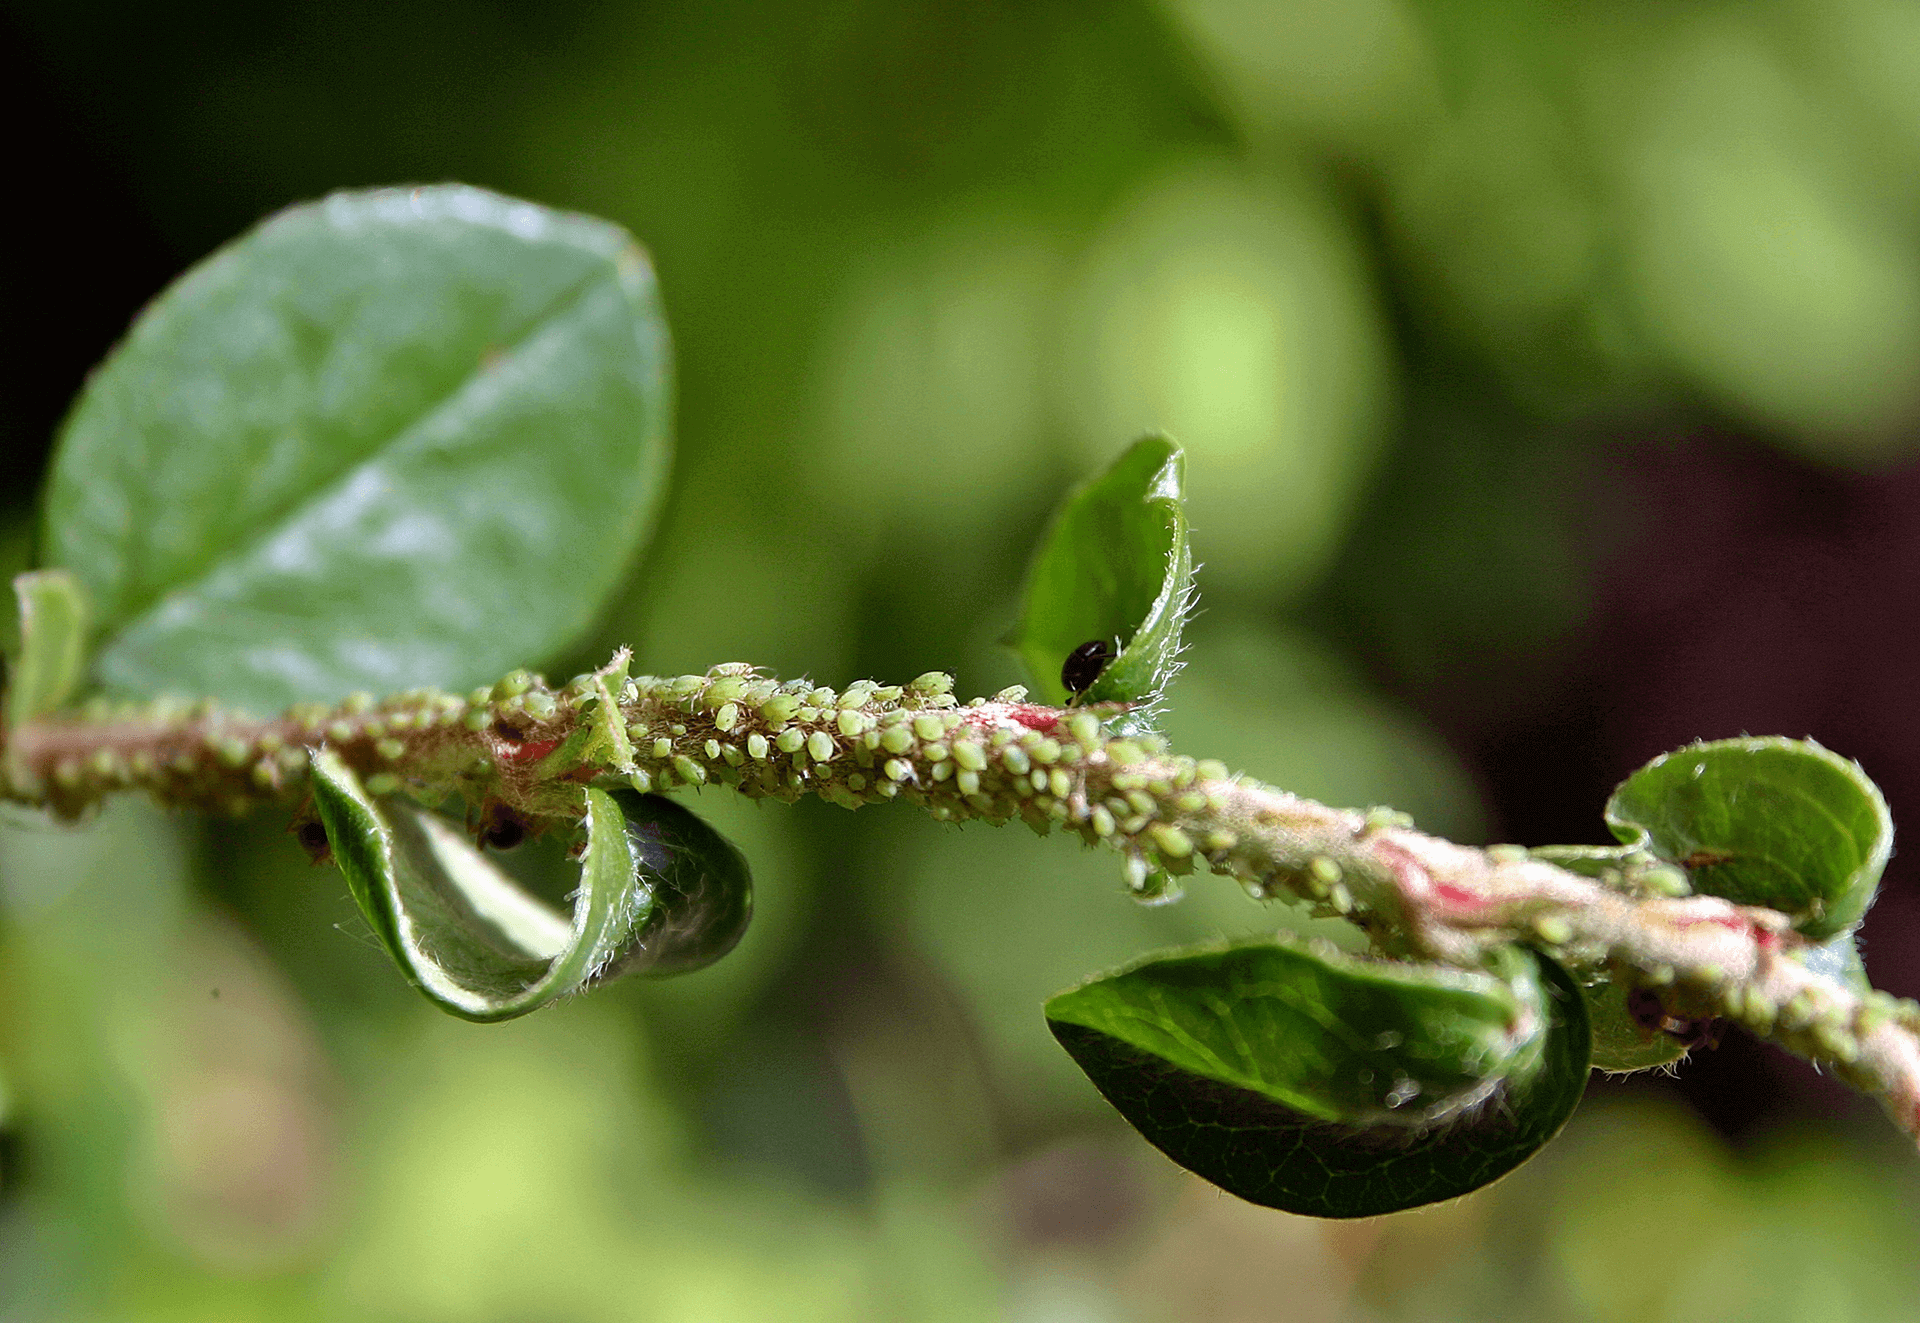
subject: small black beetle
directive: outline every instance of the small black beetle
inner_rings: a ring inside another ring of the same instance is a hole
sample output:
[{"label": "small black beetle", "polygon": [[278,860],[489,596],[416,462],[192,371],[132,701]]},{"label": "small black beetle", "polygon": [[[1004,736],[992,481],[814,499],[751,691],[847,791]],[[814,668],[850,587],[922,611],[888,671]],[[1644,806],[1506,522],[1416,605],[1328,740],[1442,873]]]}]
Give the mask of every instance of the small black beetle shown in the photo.
[{"label": "small black beetle", "polygon": [[1068,654],[1062,665],[1061,684],[1076,698],[1092,685],[1116,655],[1114,647],[1108,640],[1095,638],[1079,645]]}]

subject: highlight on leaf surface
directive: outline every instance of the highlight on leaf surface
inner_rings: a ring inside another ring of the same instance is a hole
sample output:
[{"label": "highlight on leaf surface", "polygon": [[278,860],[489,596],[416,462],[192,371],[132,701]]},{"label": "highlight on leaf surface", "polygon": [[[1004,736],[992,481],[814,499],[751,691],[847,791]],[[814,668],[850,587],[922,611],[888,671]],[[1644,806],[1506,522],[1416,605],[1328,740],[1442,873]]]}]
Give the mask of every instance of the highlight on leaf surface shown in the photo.
[{"label": "highlight on leaf surface", "polygon": [[1892,848],[1893,826],[1884,798],[1858,765],[1809,740],[1745,737],[1690,745],[1657,758],[1628,778],[1613,794],[1606,808],[1606,822],[1618,839],[1686,868],[1694,889],[1741,904],[1773,908],[1793,917],[1798,932],[1821,941],[1855,927],[1871,904]]},{"label": "highlight on leaf surface", "polygon": [[471,687],[561,647],[587,627],[652,525],[670,464],[671,368],[667,332],[647,256],[619,227],[461,185],[339,193],[280,213],[206,259],[158,296],[87,384],[61,432],[46,491],[43,542],[48,563],[68,567],[89,590],[98,613],[94,676],[107,690],[138,697],[176,691],[262,711],[364,691]]},{"label": "highlight on leaf surface", "polygon": [[1322,1217],[1372,1216],[1462,1195],[1505,1175],[1555,1135],[1577,1104],[1588,1072],[1589,1030],[1579,990],[1553,961],[1516,947],[1500,952],[1497,969],[1485,973],[1374,963],[1293,942],[1268,942],[1156,955],[1052,998],[1045,1008],[1052,1032],[1121,1115],[1173,1161],[1240,1197],[1261,1205]]},{"label": "highlight on leaf surface", "polygon": [[374,798],[336,752],[321,748],[312,758],[314,799],[334,855],[364,916],[398,965],[429,999],[450,1013],[478,1022],[514,1018],[588,985],[627,973],[682,974],[719,958],[737,942],[751,913],[750,885],[744,861],[723,839],[681,807],[655,797],[623,796],[633,822],[613,795],[595,788],[584,791],[584,845],[570,920],[530,894],[441,816],[399,797]]},{"label": "highlight on leaf surface", "polygon": [[1070,701],[1143,703],[1159,695],[1174,674],[1192,588],[1193,570],[1184,505],[1183,455],[1171,440],[1152,435],[1135,443],[1104,472],[1070,493],[1054,517],[1029,570],[1021,618],[1007,641],[1026,663],[1037,698],[1056,706]]}]

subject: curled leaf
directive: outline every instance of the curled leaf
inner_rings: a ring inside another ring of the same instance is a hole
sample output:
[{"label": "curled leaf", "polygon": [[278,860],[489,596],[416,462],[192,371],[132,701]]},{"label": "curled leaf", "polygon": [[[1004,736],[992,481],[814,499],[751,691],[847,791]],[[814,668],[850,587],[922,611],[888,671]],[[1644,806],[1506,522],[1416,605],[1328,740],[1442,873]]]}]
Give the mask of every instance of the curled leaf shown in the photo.
[{"label": "curled leaf", "polygon": [[1892,847],[1892,824],[1883,796],[1857,765],[1812,742],[1768,736],[1693,744],[1657,758],[1625,780],[1608,802],[1605,820],[1618,839],[1686,868],[1694,889],[1741,904],[1773,908],[1792,916],[1799,932],[1816,940],[1834,937],[1857,925],[1872,901]]},{"label": "curled leaf", "polygon": [[[452,1014],[480,1022],[514,1018],[596,982],[630,972],[685,973],[723,955],[737,941],[751,911],[745,863],[715,832],[669,801],[628,797],[638,823],[632,825],[613,796],[596,788],[585,791],[584,845],[570,919],[530,894],[441,816],[400,798],[375,799],[335,752],[322,748],[312,756],[314,800],[329,842],[361,912],[396,962],[429,999]],[[702,877],[718,861],[718,878]]]},{"label": "curled leaf", "polygon": [[1055,997],[1046,1007],[1050,1028],[1102,1093],[1141,1134],[1176,1162],[1252,1203],[1323,1217],[1371,1216],[1457,1196],[1489,1183],[1522,1162],[1556,1133],[1583,1093],[1590,1037],[1578,989],[1553,962],[1513,947],[1500,954],[1498,971],[1482,973],[1370,963],[1292,943],[1261,943],[1154,957]]},{"label": "curled leaf", "polygon": [[621,790],[612,792],[625,817],[629,845],[650,893],[651,909],[624,950],[598,976],[607,980],[630,974],[664,978],[701,969],[727,954],[743,937],[753,913],[750,871],[741,853],[700,818],[669,798]]},{"label": "curled leaf", "polygon": [[1183,498],[1183,457],[1178,447],[1165,437],[1151,436],[1136,442],[1103,473],[1072,492],[1059,508],[1029,570],[1021,619],[1008,641],[1026,662],[1037,696],[1057,706],[1068,701],[1144,703],[1160,694],[1174,673],[1192,588],[1193,570]]}]

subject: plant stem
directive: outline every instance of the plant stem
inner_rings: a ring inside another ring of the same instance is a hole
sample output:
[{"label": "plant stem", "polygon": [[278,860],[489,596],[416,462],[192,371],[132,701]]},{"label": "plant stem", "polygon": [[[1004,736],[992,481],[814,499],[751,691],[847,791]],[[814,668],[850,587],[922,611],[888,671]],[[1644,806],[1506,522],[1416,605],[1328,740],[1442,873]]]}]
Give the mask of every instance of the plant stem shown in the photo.
[{"label": "plant stem", "polygon": [[1170,751],[1157,736],[1114,736],[1107,723],[1123,709],[1061,709],[1026,703],[1023,690],[957,704],[949,676],[930,673],[900,687],[858,682],[840,693],[804,682],[780,683],[735,663],[696,676],[627,678],[624,651],[606,668],[556,690],[523,671],[465,697],[420,690],[378,702],[359,695],[334,708],[304,704],[265,721],[205,704],[94,705],[8,731],[0,764],[0,797],[74,817],[110,793],[143,789],[165,802],[226,814],[305,798],[309,750],[330,745],[379,793],[410,793],[432,804],[457,793],[489,814],[515,812],[536,829],[572,826],[584,783],[626,783],[647,791],[712,784],[787,801],[814,794],[845,807],[902,799],[945,821],[1020,819],[1044,835],[1056,826],[1121,853],[1129,886],[1149,899],[1200,863],[1236,878],[1257,898],[1291,898],[1362,925],[1386,957],[1477,968],[1493,947],[1519,940],[1549,953],[1577,974],[1653,990],[1676,1015],[1718,1015],[1829,1069],[1881,1100],[1905,1133],[1920,1139],[1920,1007],[1813,972],[1800,960],[1807,947],[1782,914],[1705,896],[1661,894],[1560,869],[1515,846],[1464,847],[1418,832],[1402,814],[1329,808]]}]

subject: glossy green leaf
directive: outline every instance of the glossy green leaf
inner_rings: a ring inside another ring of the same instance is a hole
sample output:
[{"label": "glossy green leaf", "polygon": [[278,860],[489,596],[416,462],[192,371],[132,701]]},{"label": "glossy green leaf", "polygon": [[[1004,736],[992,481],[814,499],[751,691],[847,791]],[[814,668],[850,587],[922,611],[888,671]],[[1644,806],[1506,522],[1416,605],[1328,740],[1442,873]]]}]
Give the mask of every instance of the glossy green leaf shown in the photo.
[{"label": "glossy green leaf", "polygon": [[1157,435],[1137,441],[1102,474],[1072,492],[1058,511],[1030,569],[1021,620],[1008,640],[1025,662],[1038,698],[1060,705],[1071,697],[1060,672],[1069,655],[1087,643],[1108,642],[1116,654],[1083,691],[1081,701],[1144,703],[1159,695],[1173,675],[1192,590],[1193,570],[1183,498],[1183,458],[1177,445]]},{"label": "glossy green leaf", "polygon": [[1526,1159],[1557,1132],[1583,1094],[1590,1038],[1579,992],[1558,965],[1517,948],[1505,952],[1498,975],[1370,963],[1295,944],[1257,944],[1155,957],[1057,996],[1046,1006],[1051,1030],[1104,1095],[1137,1130],[1176,1162],[1252,1203],[1323,1217],[1371,1216],[1453,1197],[1486,1185]]},{"label": "glossy green leaf", "polygon": [[671,801],[628,796],[636,820],[631,825],[613,795],[586,790],[585,843],[570,921],[527,892],[445,819],[401,798],[373,798],[336,753],[322,749],[313,758],[315,802],[336,859],[364,916],[393,958],[429,999],[451,1013],[477,1022],[514,1018],[588,985],[628,973],[675,974],[698,968],[730,950],[744,930],[751,906],[745,863],[718,835]]},{"label": "glossy green leaf", "polygon": [[7,675],[6,718],[9,725],[22,723],[57,709],[76,690],[84,669],[88,614],[86,594],[72,574],[63,570],[44,570],[18,575],[13,582],[18,611],[19,648]]},{"label": "glossy green leaf", "polygon": [[730,952],[743,937],[752,916],[753,896],[749,867],[740,852],[696,815],[669,798],[616,790],[612,794],[625,816],[630,848],[650,893],[650,911],[624,952],[612,958],[598,976],[602,981],[624,976],[667,977],[700,970]]},{"label": "glossy green leaf", "polygon": [[460,186],[340,194],[281,213],[191,270],[145,311],[85,389],[61,436],[47,492],[44,546],[49,563],[70,567],[92,593],[101,629],[93,671],[107,689],[136,695],[181,690],[259,709],[425,685],[464,689],[553,652],[581,633],[621,576],[653,520],[670,459],[670,351],[647,258],[618,227]]},{"label": "glossy green leaf", "polygon": [[1833,937],[1857,924],[1872,901],[1892,846],[1892,822],[1880,792],[1857,765],[1812,742],[1773,737],[1735,739],[1691,745],[1653,760],[1617,788],[1606,809],[1606,821],[1618,839],[1686,867],[1695,890],[1740,903],[1777,909],[1793,917],[1798,931],[1817,940]]}]

